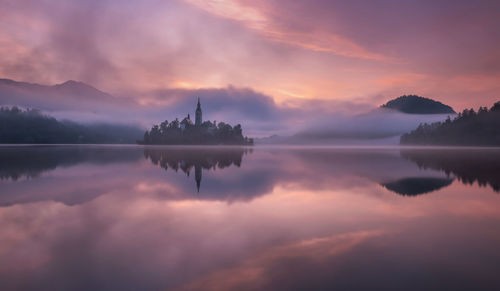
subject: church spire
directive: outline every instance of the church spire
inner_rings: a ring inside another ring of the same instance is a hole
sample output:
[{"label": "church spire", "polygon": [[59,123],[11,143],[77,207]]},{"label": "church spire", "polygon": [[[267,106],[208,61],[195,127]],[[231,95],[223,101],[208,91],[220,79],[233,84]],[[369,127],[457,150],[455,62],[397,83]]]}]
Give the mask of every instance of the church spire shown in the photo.
[{"label": "church spire", "polygon": [[200,98],[198,96],[198,101],[196,110],[195,115],[195,126],[201,126],[202,122],[202,111],[200,102]]}]

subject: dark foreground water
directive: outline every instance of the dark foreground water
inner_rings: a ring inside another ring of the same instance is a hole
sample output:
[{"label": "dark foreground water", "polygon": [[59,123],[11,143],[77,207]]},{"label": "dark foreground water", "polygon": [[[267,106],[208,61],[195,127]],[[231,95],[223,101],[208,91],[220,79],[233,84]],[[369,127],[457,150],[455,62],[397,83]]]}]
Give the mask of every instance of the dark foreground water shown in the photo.
[{"label": "dark foreground water", "polygon": [[0,147],[0,290],[500,290],[500,150],[408,149],[246,148],[205,148],[90,146],[59,146],[7,147]]}]

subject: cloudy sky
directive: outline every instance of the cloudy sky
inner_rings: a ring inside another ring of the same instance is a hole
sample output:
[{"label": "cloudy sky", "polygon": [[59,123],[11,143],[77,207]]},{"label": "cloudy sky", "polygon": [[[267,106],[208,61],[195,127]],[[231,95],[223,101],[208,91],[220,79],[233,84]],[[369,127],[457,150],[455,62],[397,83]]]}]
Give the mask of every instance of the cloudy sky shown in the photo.
[{"label": "cloudy sky", "polygon": [[[140,1],[108,0],[67,1],[57,0],[0,0],[0,77],[49,85],[62,83],[70,79],[84,82],[115,96],[133,100],[139,111],[141,107],[167,108],[180,99],[192,99],[201,94],[230,96],[230,100],[240,109],[255,101],[260,104],[244,114],[258,114],[258,121],[272,116],[274,110],[297,116],[313,114],[317,109],[324,113],[339,112],[360,113],[400,95],[412,93],[439,100],[458,110],[468,107],[489,106],[500,98],[500,2],[493,0],[419,0],[342,1],[330,0],[295,1],[275,0],[144,0]],[[241,112],[229,110],[209,117],[214,119]]]}]

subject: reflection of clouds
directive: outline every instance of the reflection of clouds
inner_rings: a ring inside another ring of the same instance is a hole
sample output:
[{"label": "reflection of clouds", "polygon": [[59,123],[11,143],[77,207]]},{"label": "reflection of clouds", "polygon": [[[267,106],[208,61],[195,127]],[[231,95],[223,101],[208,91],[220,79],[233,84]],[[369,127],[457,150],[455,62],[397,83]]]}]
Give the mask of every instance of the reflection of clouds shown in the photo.
[{"label": "reflection of clouds", "polygon": [[[176,290],[262,290],[263,287],[271,287],[278,288],[278,286],[267,286],[272,279],[269,275],[272,275],[276,268],[284,268],[288,261],[294,260],[322,261],[340,254],[350,251],[353,247],[370,238],[381,235],[384,232],[375,230],[341,234],[319,238],[314,238],[269,248],[249,259],[244,261],[239,265],[235,267],[210,273],[185,286],[182,286]],[[284,285],[279,288],[283,289]]]},{"label": "reflection of clouds", "polygon": [[[110,288],[149,286],[154,289],[160,286],[172,286],[188,282],[210,270],[231,266],[253,252],[281,242],[286,243],[297,239],[302,240],[312,233],[321,236],[330,235],[331,231],[329,224],[301,229],[296,228],[300,222],[316,226],[319,221],[311,215],[319,210],[307,210],[309,219],[298,214],[302,203],[282,204],[282,193],[257,203],[227,205],[223,202],[190,200],[174,201],[160,201],[141,196],[129,196],[121,191],[115,191],[85,204],[70,207],[50,202],[28,204],[4,208],[0,213],[0,224],[5,231],[0,232],[1,249],[0,260],[20,266],[0,270],[0,283],[4,286],[14,286],[18,289],[29,289],[39,285],[54,289],[74,289],[79,286],[93,286],[99,290],[105,283]],[[330,217],[336,216],[323,207],[319,212]],[[21,280],[20,269],[24,276],[28,275],[31,280]],[[289,206],[295,208],[294,214],[287,213]],[[179,274],[179,267],[184,271]]]},{"label": "reflection of clouds", "polygon": [[[0,259],[7,268],[0,268],[0,285],[19,290],[39,288],[71,290],[106,289],[163,289],[179,287],[195,287],[204,282],[215,288],[214,281],[222,274],[255,276],[262,284],[272,290],[279,289],[275,282],[289,282],[288,290],[295,286],[322,287],[313,282],[345,283],[357,276],[365,277],[372,273],[393,277],[398,268],[412,268],[415,255],[421,264],[434,263],[454,257],[473,255],[470,251],[470,241],[453,251],[441,252],[426,248],[441,239],[441,245],[449,250],[448,235],[458,240],[469,231],[481,237],[488,228],[478,228],[466,218],[483,219],[486,213],[490,224],[498,224],[498,201],[492,201],[487,189],[479,189],[477,195],[470,195],[465,186],[457,183],[438,196],[427,195],[421,199],[408,199],[390,194],[372,184],[355,188],[310,190],[299,187],[274,187],[272,192],[243,203],[227,203],[223,200],[188,199],[182,188],[165,181],[162,189],[148,188],[149,179],[134,187],[113,189],[89,202],[71,207],[50,201],[17,205],[0,208]],[[149,161],[145,166],[156,179],[165,179],[164,171],[149,167]],[[228,286],[239,286],[242,277],[233,277],[234,281],[220,281]],[[406,240],[387,239],[393,232]],[[472,240],[478,248],[483,246],[480,242]],[[441,227],[453,225],[444,232]],[[460,213],[465,207],[469,213]],[[158,190],[165,196],[158,196]]]}]

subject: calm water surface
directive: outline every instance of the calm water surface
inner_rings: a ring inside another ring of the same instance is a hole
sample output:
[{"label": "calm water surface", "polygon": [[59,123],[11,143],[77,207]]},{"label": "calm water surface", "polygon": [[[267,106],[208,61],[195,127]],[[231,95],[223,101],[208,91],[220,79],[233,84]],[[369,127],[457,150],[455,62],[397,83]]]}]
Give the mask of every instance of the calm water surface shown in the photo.
[{"label": "calm water surface", "polygon": [[18,147],[2,146],[0,150],[0,290],[500,290],[500,149],[430,149],[238,148],[99,146],[34,146]]}]

